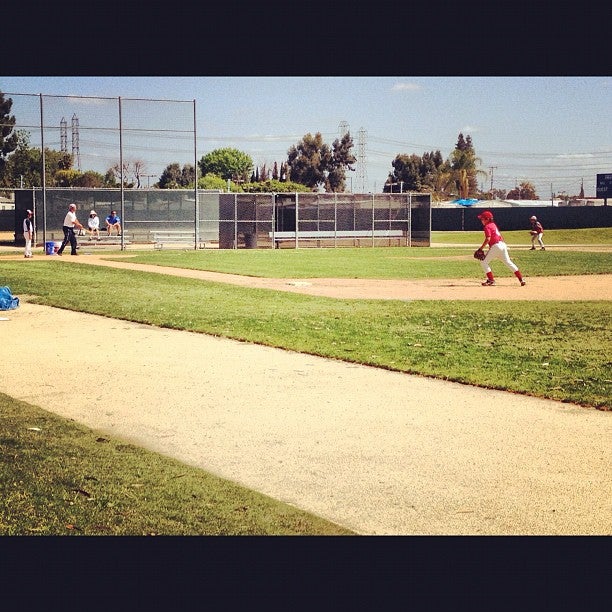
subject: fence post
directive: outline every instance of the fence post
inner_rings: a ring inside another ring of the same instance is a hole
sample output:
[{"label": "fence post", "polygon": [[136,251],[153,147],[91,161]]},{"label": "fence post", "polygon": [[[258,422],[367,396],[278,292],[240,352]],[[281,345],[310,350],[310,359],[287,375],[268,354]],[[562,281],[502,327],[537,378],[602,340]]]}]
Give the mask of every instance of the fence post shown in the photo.
[{"label": "fence post", "polygon": [[196,101],[194,98],[193,103],[193,119],[194,141],[194,192],[195,200],[194,205],[195,209],[194,214],[195,218],[194,221],[195,225],[194,230],[194,250],[197,250],[200,242],[199,221],[199,212],[198,189],[198,174],[197,151],[196,119]]},{"label": "fence post", "polygon": [[44,134],[43,105],[43,96],[41,92],[39,99],[40,101],[40,117],[41,139],[41,153],[42,167],[41,171],[42,179],[42,194],[43,216],[43,247],[46,240],[47,212],[46,205],[46,169],[45,171],[46,163],[45,157]]},{"label": "fence post", "polygon": [[238,222],[237,217],[238,213],[237,208],[237,193],[234,193],[234,239],[233,243],[234,245],[234,249],[237,249],[237,226]]},{"label": "fence post", "polygon": [[299,194],[297,191],[295,200],[296,204],[295,211],[295,249],[299,248],[299,240],[298,236],[299,226]]}]

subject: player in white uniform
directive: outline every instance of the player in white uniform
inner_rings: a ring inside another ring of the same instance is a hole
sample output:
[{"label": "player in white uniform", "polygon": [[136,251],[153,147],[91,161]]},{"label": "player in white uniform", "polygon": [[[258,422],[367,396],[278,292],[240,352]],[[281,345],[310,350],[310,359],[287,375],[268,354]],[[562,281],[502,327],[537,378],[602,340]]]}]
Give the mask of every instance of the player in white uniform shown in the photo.
[{"label": "player in white uniform", "polygon": [[26,216],[23,222],[23,230],[25,241],[24,258],[32,258],[32,243],[34,236],[34,230],[33,215],[32,211],[28,209],[26,212]]},{"label": "player in white uniform", "polygon": [[61,256],[66,245],[70,242],[71,248],[71,255],[77,256],[77,241],[74,228],[83,229],[83,225],[78,220],[76,216],[76,204],[71,203],[63,223],[64,238],[57,252],[57,255]]}]

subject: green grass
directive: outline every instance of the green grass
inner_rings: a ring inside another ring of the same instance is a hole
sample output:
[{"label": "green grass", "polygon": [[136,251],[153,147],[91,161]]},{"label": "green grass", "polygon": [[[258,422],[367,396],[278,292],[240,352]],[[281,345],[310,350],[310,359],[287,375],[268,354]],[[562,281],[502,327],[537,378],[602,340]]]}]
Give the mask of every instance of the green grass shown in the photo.
[{"label": "green grass", "polygon": [[[3,261],[3,277],[14,293],[32,294],[39,303],[154,325],[216,335],[395,370],[603,408],[611,408],[610,391],[612,342],[608,301],[578,302],[538,302],[537,308],[527,302],[490,301],[475,303],[467,301],[419,301],[339,300],[258,289],[252,289],[138,271],[109,269],[73,263],[67,266],[54,259],[27,262]],[[430,270],[447,262],[427,261]],[[567,254],[578,258],[581,253]]]},{"label": "green grass", "polygon": [[[108,269],[73,263],[67,266],[50,257],[27,262],[2,261],[0,283],[38,303],[161,326],[212,334],[381,367],[607,409],[612,409],[610,395],[612,341],[609,322],[609,301],[579,302],[538,302],[537,307],[524,302],[452,302],[348,301],[253,289],[134,271]],[[350,533],[326,521],[173,460],[106,437],[30,405],[0,394],[0,534],[89,535],[211,535],[274,534],[329,535]],[[166,265],[284,277],[346,276],[376,278],[479,277],[479,271],[466,249],[357,249],[278,251],[171,252],[139,254],[137,259]],[[529,275],[610,272],[610,258],[606,253],[557,252],[535,253],[517,251],[511,254]]]},{"label": "green grass", "polygon": [[0,394],[0,535],[344,535],[352,533],[330,522],[167,457],[100,435],[89,429],[51,414],[36,407]]},{"label": "green grass", "polygon": [[[355,248],[255,250],[172,250],[157,252],[130,252],[130,262],[271,278],[361,278],[394,279],[449,278],[480,278],[482,274],[480,266],[473,258],[473,249],[448,247],[410,248]],[[517,249],[510,252],[511,257],[526,277],[608,273],[612,270],[612,250],[605,252],[559,251],[535,252]],[[511,272],[499,262],[495,269],[498,277],[511,276]]]},{"label": "green grass", "polygon": [[[545,229],[544,234],[545,245],[569,246],[578,245],[612,245],[612,228],[590,228],[586,229],[561,229],[549,230]],[[434,231],[431,236],[431,242],[436,245],[449,244],[482,244],[483,231],[456,231],[448,232]],[[531,239],[527,228],[523,230],[504,231],[502,227],[502,232],[505,241],[508,245],[518,247],[522,246],[527,248],[531,247]]]}]

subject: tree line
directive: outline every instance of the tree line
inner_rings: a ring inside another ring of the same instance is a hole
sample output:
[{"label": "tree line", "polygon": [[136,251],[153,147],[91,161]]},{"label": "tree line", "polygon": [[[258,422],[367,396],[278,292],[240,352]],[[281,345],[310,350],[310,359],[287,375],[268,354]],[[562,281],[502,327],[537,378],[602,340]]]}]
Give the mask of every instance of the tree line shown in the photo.
[{"label": "tree line", "polygon": [[[307,134],[287,151],[287,160],[257,167],[248,154],[234,148],[220,148],[203,155],[198,162],[198,188],[240,192],[296,192],[321,191],[333,193],[346,191],[347,172],[354,172],[357,159],[353,153],[354,142],[349,132],[334,140],[331,146],[324,142],[320,132]],[[455,198],[504,199],[538,199],[533,185],[527,181],[508,192],[500,190],[478,190],[478,176],[487,174],[479,169],[480,160],[476,155],[471,136],[460,133],[454,149],[446,160],[439,150],[427,152],[420,156],[415,154],[397,154],[391,163],[392,168],[383,186],[383,192],[430,192],[434,200],[446,200]],[[0,188],[29,188],[42,185],[42,154],[40,148],[31,146],[29,132],[15,129],[16,121],[11,112],[13,102],[0,91]],[[123,186],[127,188],[144,188],[144,178],[150,178],[144,161],[139,159],[125,160],[112,166],[103,174],[90,170],[82,171],[75,169],[73,155],[45,147],[45,185],[55,187],[109,188]],[[150,186],[161,189],[194,188],[196,177],[194,164],[169,163],[155,182]]]}]

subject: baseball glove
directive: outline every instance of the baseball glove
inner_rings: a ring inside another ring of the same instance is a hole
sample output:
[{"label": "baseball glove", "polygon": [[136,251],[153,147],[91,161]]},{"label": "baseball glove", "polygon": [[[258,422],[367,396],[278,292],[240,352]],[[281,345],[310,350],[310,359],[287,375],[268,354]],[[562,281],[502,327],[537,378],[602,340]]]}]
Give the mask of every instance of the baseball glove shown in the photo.
[{"label": "baseball glove", "polygon": [[484,259],[486,255],[484,251],[484,250],[479,248],[479,249],[476,250],[473,255],[475,259],[481,260],[485,260]]}]

